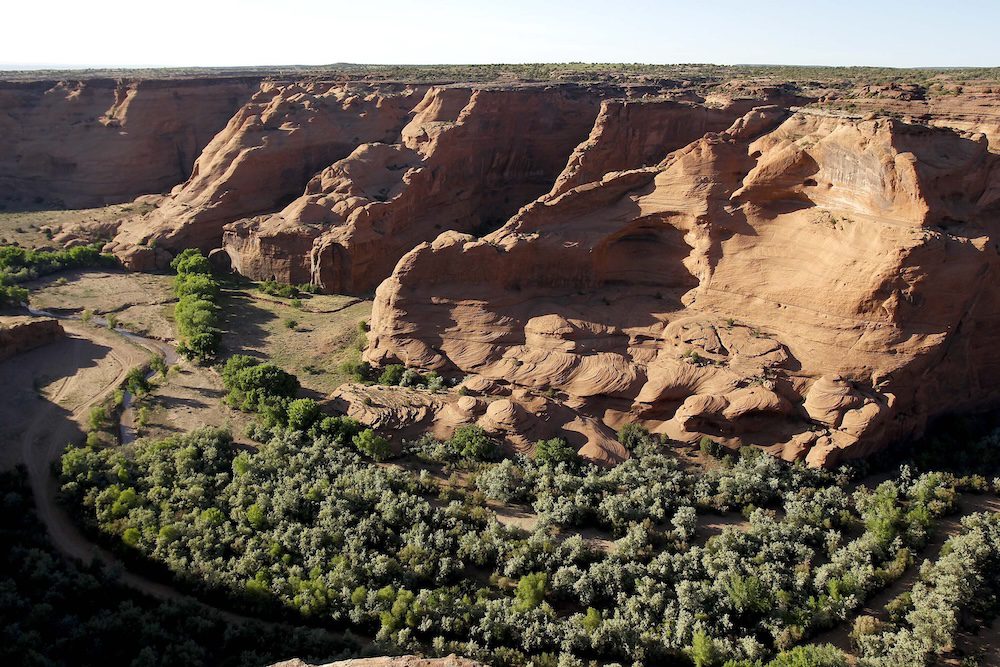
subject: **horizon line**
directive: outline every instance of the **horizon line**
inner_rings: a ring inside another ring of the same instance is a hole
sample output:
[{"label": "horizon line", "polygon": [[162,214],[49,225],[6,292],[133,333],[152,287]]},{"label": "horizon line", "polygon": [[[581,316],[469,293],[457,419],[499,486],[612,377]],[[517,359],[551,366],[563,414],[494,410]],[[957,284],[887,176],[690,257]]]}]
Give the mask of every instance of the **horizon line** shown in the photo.
[{"label": "horizon line", "polygon": [[777,63],[739,63],[725,64],[705,62],[681,62],[665,63],[620,61],[616,62],[581,61],[464,63],[460,62],[418,63],[374,63],[339,61],[320,64],[266,64],[184,65],[138,64],[123,65],[111,64],[72,64],[25,62],[0,62],[0,71],[7,72],[42,71],[83,71],[106,70],[126,71],[145,70],[176,70],[251,69],[255,70],[278,69],[331,69],[339,67],[381,68],[491,67],[562,66],[584,65],[589,66],[678,67],[755,68],[845,69],[926,70],[981,70],[1000,69],[1000,65],[923,65],[905,66],[872,64],[856,65]]}]

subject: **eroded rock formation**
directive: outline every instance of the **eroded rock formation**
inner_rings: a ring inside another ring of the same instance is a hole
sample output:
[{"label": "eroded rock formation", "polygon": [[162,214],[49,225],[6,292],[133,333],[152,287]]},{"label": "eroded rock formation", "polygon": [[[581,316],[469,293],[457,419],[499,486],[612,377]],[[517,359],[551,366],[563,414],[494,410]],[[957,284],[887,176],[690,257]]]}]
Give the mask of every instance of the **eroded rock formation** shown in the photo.
[{"label": "eroded rock formation", "polygon": [[700,102],[670,100],[634,100],[617,99],[604,102],[588,139],[576,147],[551,190],[553,195],[561,194],[575,187],[597,180],[609,172],[658,164],[667,154],[700,138],[709,132],[719,132],[726,129],[738,118],[754,107],[784,97],[777,90],[767,90],[752,98],[732,99],[720,97],[711,105]]},{"label": "eroded rock formation", "polygon": [[754,105],[771,99],[790,104],[800,100],[774,87],[716,93],[709,103],[690,89],[571,84],[441,85],[427,88],[397,84],[267,82],[206,148],[191,177],[168,196],[157,211],[126,223],[110,247],[130,268],[145,269],[163,265],[171,252],[194,245],[208,251],[222,245],[228,259],[217,257],[217,263],[256,279],[271,278],[294,283],[311,282],[329,292],[370,293],[412,246],[448,230],[481,234],[498,227],[518,209],[555,186],[556,192],[615,168],[656,163],[667,153],[711,131],[721,130]]},{"label": "eroded rock formation", "polygon": [[229,225],[224,244],[238,272],[256,278],[274,277],[287,282],[313,282],[329,292],[368,292],[389,274],[400,257],[419,242],[432,239],[443,230],[473,231],[499,226],[522,205],[547,191],[572,150],[589,132],[601,98],[592,90],[574,87],[526,87],[509,90],[457,86],[431,88],[413,110],[413,117],[393,143],[368,143],[357,147],[351,154],[315,175],[302,195],[277,215]]},{"label": "eroded rock formation", "polygon": [[[110,246],[133,269],[163,268],[176,251],[194,246],[210,252],[213,266],[257,278],[314,284],[327,291],[365,293],[379,286],[368,358],[464,375],[467,394],[408,397],[370,388],[345,387],[334,397],[349,413],[403,432],[418,425],[444,437],[461,423],[478,423],[524,451],[539,437],[564,434],[592,459],[613,462],[628,455],[614,440],[614,429],[632,420],[686,443],[707,435],[729,444],[758,444],[784,456],[826,466],[919,431],[933,415],[997,405],[1000,400],[990,381],[998,361],[991,314],[996,311],[999,94],[985,84],[815,82],[793,86],[774,81],[627,81],[608,83],[417,84],[352,81],[229,81],[230,98],[198,102],[204,82],[140,84],[4,84],[0,128],[17,136],[14,150],[0,153],[0,184],[24,198],[40,187],[83,197],[155,190],[180,182],[153,212],[123,222]],[[34,108],[61,119],[57,141],[93,152],[85,159],[42,149],[44,133],[29,120]],[[161,108],[183,105],[197,117],[160,124],[146,106],[158,96]],[[238,110],[210,142],[203,128],[222,126],[225,103]],[[109,166],[122,181],[108,194]],[[189,177],[185,172],[200,144],[205,146]],[[59,242],[79,242],[86,234],[65,233]]]},{"label": "eroded rock formation", "polygon": [[154,213],[127,221],[108,249],[119,254],[130,268],[141,269],[152,268],[159,262],[154,247],[175,252],[191,246],[208,251],[220,244],[223,224],[242,217],[270,211],[296,197],[318,169],[349,154],[360,143],[392,141],[398,134],[422,91],[409,85],[320,82],[265,82],[215,136],[199,157],[189,178],[175,189]]},{"label": "eroded rock formation", "polygon": [[141,194],[165,192],[187,178],[198,155],[258,85],[259,79],[223,79],[118,81],[107,79],[53,82],[49,81],[20,83],[0,81],[0,197],[0,202],[10,209],[30,205],[60,205],[75,209],[128,201]]},{"label": "eroded rock formation", "polygon": [[55,341],[62,337],[65,333],[60,323],[56,319],[22,316],[0,317],[0,361]]},{"label": "eroded rock formation", "polygon": [[984,135],[936,129],[885,118],[862,121],[770,106],[752,111],[721,133],[711,133],[670,154],[657,166],[607,173],[580,185],[573,160],[553,192],[524,208],[500,230],[482,239],[450,232],[409,252],[377,291],[368,357],[378,364],[394,358],[414,366],[476,375],[523,391],[557,393],[561,404],[613,427],[636,420],[679,441],[694,442],[705,434],[732,445],[756,443],[788,458],[823,465],[870,452],[893,439],[919,431],[932,415],[996,404],[1000,392],[988,379],[1000,356],[990,341],[998,305],[996,224],[1000,205],[1000,171]]}]

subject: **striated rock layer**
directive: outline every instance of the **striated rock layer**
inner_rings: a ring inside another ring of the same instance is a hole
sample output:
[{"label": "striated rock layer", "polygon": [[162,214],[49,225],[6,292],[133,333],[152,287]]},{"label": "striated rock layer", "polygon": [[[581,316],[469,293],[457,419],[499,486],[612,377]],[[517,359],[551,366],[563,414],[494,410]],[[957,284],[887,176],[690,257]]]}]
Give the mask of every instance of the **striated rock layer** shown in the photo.
[{"label": "striated rock layer", "polygon": [[[828,465],[920,431],[933,415],[997,405],[992,313],[996,312],[998,93],[987,85],[817,82],[795,86],[769,81],[450,84],[433,85],[362,81],[93,82],[77,84],[2,84],[0,127],[16,141],[0,149],[0,184],[17,199],[42,191],[105,199],[177,185],[150,213],[124,221],[109,247],[133,270],[161,268],[184,247],[208,250],[213,266],[253,277],[316,285],[325,291],[367,293],[379,285],[368,357],[465,375],[470,397],[437,396],[407,412],[393,396],[346,388],[337,398],[348,410],[402,429],[419,421],[441,435],[463,423],[478,423],[524,451],[538,438],[563,433],[591,459],[613,462],[627,455],[614,440],[614,429],[631,420],[686,443],[707,435],[729,444],[753,443],[792,459]],[[59,119],[55,138],[46,138],[33,117]]]},{"label": "striated rock layer", "polygon": [[399,258],[419,242],[431,239],[444,230],[470,232],[499,227],[516,209],[547,191],[564,165],[568,155],[590,130],[601,99],[587,88],[557,86],[500,90],[456,86],[431,88],[413,110],[411,119],[392,143],[365,143],[312,178],[301,196],[276,215],[236,223],[227,227],[224,243],[236,271],[254,278],[275,278],[287,282],[313,282],[329,292],[370,292],[389,274]]},{"label": "striated rock layer", "polygon": [[124,202],[143,194],[165,192],[187,177],[198,155],[258,85],[258,78],[231,78],[170,81],[97,79],[85,81],[0,82],[0,198],[0,203],[9,208],[41,204],[81,208]]},{"label": "striated rock layer", "polygon": [[220,244],[223,225],[241,217],[271,211],[295,198],[318,169],[348,155],[360,143],[390,141],[398,134],[422,91],[409,85],[323,82],[264,82],[201,153],[188,180],[178,185],[156,211],[125,223],[108,249],[121,256],[128,267],[136,269],[154,268],[159,262],[153,247],[175,252],[192,246],[208,251]]},{"label": "striated rock layer", "polygon": [[310,282],[328,292],[368,293],[388,275],[401,256],[415,245],[448,230],[482,234],[500,227],[516,210],[553,188],[562,191],[614,169],[657,162],[667,153],[711,131],[720,131],[753,106],[772,99],[787,104],[802,100],[774,87],[714,94],[710,103],[690,89],[676,87],[569,84],[455,84],[431,86],[357,82],[266,82],[206,147],[188,180],[173,190],[156,211],[126,222],[109,248],[132,269],[162,268],[170,254],[192,246],[215,252],[216,264],[256,279],[270,278],[293,283]]},{"label": "striated rock layer", "polygon": [[[377,291],[368,358],[376,364],[398,359],[412,366],[469,374],[522,391],[559,395],[559,404],[613,428],[634,420],[679,441],[695,442],[705,434],[730,445],[756,444],[786,457],[824,466],[866,454],[895,439],[920,431],[933,415],[996,405],[1000,391],[991,379],[1000,360],[1000,348],[992,343],[998,310],[1000,171],[984,135],[884,119],[860,120],[763,106],[743,116],[722,133],[711,132],[668,154],[656,166],[642,166],[651,153],[635,148],[637,165],[608,159],[609,172],[584,168],[586,155],[614,154],[601,140],[620,145],[621,132],[596,132],[575,154],[552,192],[522,209],[503,228],[481,239],[450,231],[408,253]],[[502,406],[511,419],[527,419],[516,406]],[[613,461],[621,452],[592,456]],[[590,455],[602,445],[588,438]]]}]

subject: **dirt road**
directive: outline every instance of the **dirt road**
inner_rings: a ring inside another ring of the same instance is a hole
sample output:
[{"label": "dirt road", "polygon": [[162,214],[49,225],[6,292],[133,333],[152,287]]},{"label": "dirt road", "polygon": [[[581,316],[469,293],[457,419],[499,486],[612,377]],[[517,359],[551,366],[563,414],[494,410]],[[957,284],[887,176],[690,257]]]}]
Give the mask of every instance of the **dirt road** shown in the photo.
[{"label": "dirt road", "polygon": [[[76,525],[57,500],[58,482],[52,471],[66,445],[83,437],[83,425],[90,409],[119,387],[129,370],[144,363],[159,348],[152,346],[148,349],[112,331],[74,321],[64,320],[65,339],[0,363],[0,380],[11,398],[0,404],[0,422],[6,446],[0,457],[0,464],[7,469],[21,462],[26,466],[38,516],[46,527],[54,547],[66,556],[86,562],[96,559],[118,571],[122,582],[139,591],[157,598],[202,603],[166,585],[128,571],[115,555],[92,542]],[[251,618],[210,607],[230,622],[247,622]]]}]

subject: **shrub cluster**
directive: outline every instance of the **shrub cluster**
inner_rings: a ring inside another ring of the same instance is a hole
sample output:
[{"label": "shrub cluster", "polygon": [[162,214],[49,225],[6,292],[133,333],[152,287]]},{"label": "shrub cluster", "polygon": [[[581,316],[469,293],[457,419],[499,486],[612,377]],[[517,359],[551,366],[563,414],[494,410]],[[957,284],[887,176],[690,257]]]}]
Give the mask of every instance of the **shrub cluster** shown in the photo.
[{"label": "shrub cluster", "polygon": [[[391,386],[396,386],[418,388],[425,388],[436,391],[445,387],[444,379],[435,371],[423,373],[415,369],[409,369],[401,364],[389,364],[383,368],[377,377],[376,384]],[[365,368],[359,368],[357,373],[353,373],[355,381],[370,381],[376,372],[369,366]]]},{"label": "shrub cluster", "polygon": [[369,328],[367,322],[361,321],[358,325],[358,331],[355,340],[348,350],[349,358],[341,364],[341,369],[352,381],[367,384],[372,383],[389,386],[397,386],[419,388],[426,388],[432,391],[436,391],[445,387],[445,379],[435,371],[423,373],[415,369],[408,369],[402,364],[388,364],[380,370],[372,367],[368,362],[362,361],[361,354],[367,345]]},{"label": "shrub cluster", "polygon": [[385,367],[379,377],[377,383],[390,386],[415,387],[421,387],[436,391],[444,388],[444,379],[435,371],[423,373],[415,369],[408,369],[400,364],[392,364]]},{"label": "shrub cluster", "polygon": [[889,667],[897,665],[929,665],[941,653],[952,645],[962,610],[985,602],[985,608],[979,610],[985,618],[994,618],[1000,610],[996,595],[1000,589],[1000,513],[980,513],[965,517],[962,521],[965,532],[949,540],[942,549],[939,559],[921,568],[920,579],[907,594],[893,606],[900,621],[855,637],[862,656],[859,664],[865,667]]},{"label": "shrub cluster", "polygon": [[[227,394],[226,402],[233,407],[242,411],[258,413],[262,419],[265,426],[287,425],[289,417],[289,409],[300,386],[297,378],[270,362],[264,362],[247,355],[234,355],[227,360],[220,371]],[[300,420],[312,411],[305,404],[299,404],[295,410],[295,419]],[[318,416],[318,405],[315,410]]]},{"label": "shrub cluster", "polygon": [[308,283],[297,285],[285,284],[271,279],[258,282],[258,288],[260,292],[273,296],[290,299],[296,298],[302,293],[315,293],[317,290],[316,286]]},{"label": "shrub cluster", "polygon": [[576,449],[568,444],[563,438],[556,437],[546,440],[541,440],[536,443],[534,455],[536,461],[544,464],[557,465],[561,463],[573,465],[580,463],[581,461]]},{"label": "shrub cluster", "polygon": [[4,506],[0,516],[0,568],[4,573],[0,586],[0,664],[57,666],[150,665],[185,667],[192,665],[223,665],[257,667],[296,655],[317,663],[358,655],[361,649],[358,640],[319,630],[256,622],[234,623],[208,607],[188,601],[158,601],[140,594],[120,582],[116,573],[96,565],[87,568],[62,556],[50,545],[44,526],[37,520],[26,475],[20,470],[0,473],[0,497]]},{"label": "shrub cluster", "polygon": [[179,300],[175,308],[175,322],[178,329],[180,341],[178,352],[191,359],[203,362],[213,358],[217,351],[222,331],[218,327],[218,307],[215,302],[219,294],[219,285],[211,275],[211,268],[207,259],[197,249],[187,249],[174,258],[170,265],[177,273],[174,282],[174,291]]},{"label": "shrub cluster", "polygon": [[254,428],[254,434],[265,440],[272,429],[285,427],[305,433],[314,438],[325,437],[341,446],[349,443],[378,462],[389,458],[392,452],[388,441],[349,417],[323,415],[319,404],[311,398],[294,398],[300,387],[297,378],[269,362],[263,362],[247,355],[233,355],[220,370],[227,391],[226,402],[232,406],[243,411],[257,413],[260,425]]},{"label": "shrub cluster", "polygon": [[348,348],[348,358],[341,364],[340,369],[351,381],[366,383],[371,381],[374,371],[370,364],[362,360],[362,351],[366,348],[369,328],[366,321],[359,321],[357,333],[353,342]]},{"label": "shrub cluster", "polygon": [[4,274],[0,274],[0,308],[11,307],[15,307],[27,303],[29,298],[29,291],[25,288],[20,287],[7,281],[9,280]]},{"label": "shrub cluster", "polygon": [[[842,654],[828,647],[794,647],[804,639],[851,617],[871,594],[901,576],[926,538],[935,518],[955,508],[955,477],[940,473],[917,474],[908,469],[874,489],[851,489],[849,473],[816,471],[748,452],[723,458],[719,466],[701,474],[656,451],[657,440],[636,427],[624,435],[638,456],[610,470],[568,459],[564,442],[546,442],[541,458],[515,457],[490,464],[493,446],[484,432],[469,426],[444,443],[429,440],[406,451],[476,461],[475,492],[443,488],[425,471],[418,475],[397,466],[373,466],[358,453],[379,459],[389,453],[373,433],[344,418],[323,417],[311,406],[285,410],[287,427],[273,426],[258,450],[237,452],[224,432],[208,430],[119,449],[71,448],[63,458],[63,489],[86,513],[90,522],[123,545],[165,565],[183,581],[229,597],[250,609],[294,609],[306,619],[354,626],[402,649],[444,654],[452,651],[501,665],[560,659],[574,666],[585,658],[663,665],[688,660],[707,665],[843,665]],[[275,393],[291,399],[289,379],[239,359],[224,371],[234,404],[259,405]],[[537,527],[528,533],[500,524],[486,499],[522,505],[538,516]],[[728,528],[699,545],[699,517],[735,509],[747,516],[744,526]],[[575,532],[597,528],[619,536],[613,550],[596,549]],[[997,540],[988,534],[981,542],[988,558],[996,557]]]},{"label": "shrub cluster", "polygon": [[427,435],[418,440],[404,444],[404,452],[414,455],[423,460],[448,465],[460,463],[473,464],[497,459],[500,453],[499,443],[478,425],[469,424],[457,428],[450,439],[441,441]]},{"label": "shrub cluster", "polygon": [[15,306],[28,302],[28,290],[17,284],[66,269],[94,267],[116,267],[118,263],[114,256],[102,254],[100,244],[90,244],[57,251],[43,251],[27,249],[17,246],[0,246],[0,307]]}]

